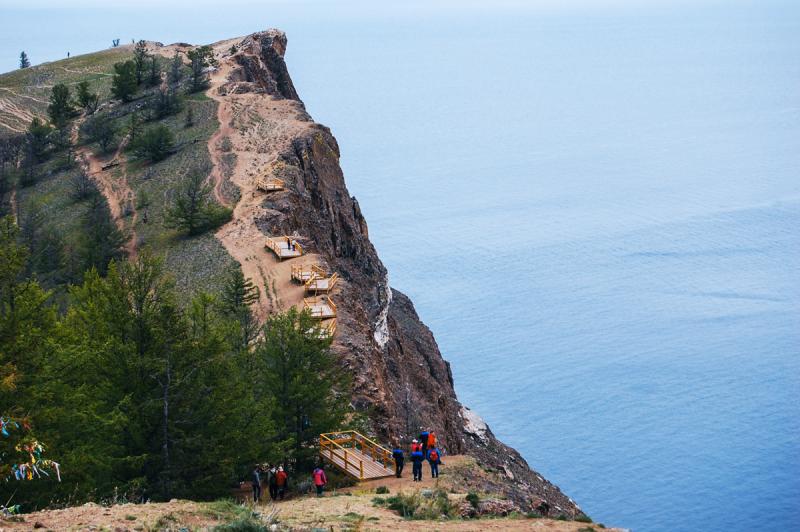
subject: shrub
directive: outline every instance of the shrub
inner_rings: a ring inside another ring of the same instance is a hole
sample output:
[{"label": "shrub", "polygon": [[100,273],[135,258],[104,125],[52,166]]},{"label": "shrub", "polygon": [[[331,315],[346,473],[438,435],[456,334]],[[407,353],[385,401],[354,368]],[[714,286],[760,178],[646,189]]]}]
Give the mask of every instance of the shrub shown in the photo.
[{"label": "shrub", "polygon": [[385,499],[385,506],[407,519],[422,520],[435,520],[443,518],[455,518],[459,516],[457,506],[450,501],[446,491],[441,489],[437,489],[432,492],[431,497],[424,497],[418,491],[408,495],[402,493]]},{"label": "shrub", "polygon": [[467,494],[466,499],[471,505],[473,508],[477,509],[480,501],[480,497],[479,496],[476,492],[472,491]]},{"label": "shrub", "polygon": [[585,514],[582,513],[580,514],[574,518],[575,521],[585,523],[591,523],[593,522],[591,518]]},{"label": "shrub", "polygon": [[159,125],[145,131],[145,132],[138,136],[134,144],[133,149],[137,156],[156,162],[163,160],[171,153],[174,147],[174,136],[169,128],[164,125]]},{"label": "shrub", "polygon": [[262,523],[251,517],[249,518],[244,518],[221,525],[216,526],[213,530],[221,532],[267,532],[269,529]]},{"label": "shrub", "polygon": [[376,488],[375,493],[378,494],[388,494],[389,492],[389,488],[386,486],[380,486]]},{"label": "shrub", "polygon": [[594,528],[592,527],[582,527],[577,530],[577,532],[596,532]]}]

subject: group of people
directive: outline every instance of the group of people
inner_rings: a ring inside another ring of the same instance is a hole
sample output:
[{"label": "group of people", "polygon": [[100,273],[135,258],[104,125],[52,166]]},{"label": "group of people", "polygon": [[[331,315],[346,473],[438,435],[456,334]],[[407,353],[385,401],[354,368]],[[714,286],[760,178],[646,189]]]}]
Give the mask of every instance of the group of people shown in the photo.
[{"label": "group of people", "polygon": [[[439,465],[441,465],[441,453],[437,445],[437,438],[435,432],[431,431],[423,431],[418,438],[413,439],[410,450],[410,458],[412,462],[412,467],[413,481],[422,481],[422,476],[423,462],[427,460],[430,466],[432,478],[438,478],[439,474]],[[392,452],[395,463],[395,474],[397,478],[401,478],[404,467],[405,458],[403,450],[397,445]]]},{"label": "group of people", "polygon": [[288,485],[288,475],[281,466],[276,467],[274,466],[270,467],[267,465],[256,464],[253,469],[251,481],[254,502],[258,503],[261,499],[262,485],[265,476],[268,487],[270,499],[274,501],[279,499],[283,501]]},{"label": "group of people", "polygon": [[[275,467],[271,467],[264,465],[256,464],[253,469],[251,481],[254,502],[257,503],[261,501],[261,497],[262,489],[261,487],[265,474],[271,500],[283,500],[288,486],[288,475],[281,466]],[[312,476],[318,498],[322,496],[324,488],[328,482],[322,463],[314,469]]]}]

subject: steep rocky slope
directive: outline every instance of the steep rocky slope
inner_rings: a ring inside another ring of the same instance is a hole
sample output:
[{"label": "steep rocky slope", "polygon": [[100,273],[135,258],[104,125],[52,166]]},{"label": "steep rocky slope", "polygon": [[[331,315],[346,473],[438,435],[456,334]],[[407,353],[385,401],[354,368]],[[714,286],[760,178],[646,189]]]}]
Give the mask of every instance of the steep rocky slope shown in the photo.
[{"label": "steep rocky slope", "polygon": [[[303,292],[288,281],[287,263],[279,263],[262,247],[265,235],[293,235],[309,253],[303,260],[317,262],[340,274],[342,281],[332,297],[338,306],[338,331],[333,347],[354,377],[354,405],[369,413],[377,434],[388,441],[406,441],[424,426],[436,431],[444,448],[451,454],[464,453],[475,456],[484,469],[502,473],[503,482],[493,486],[527,509],[539,507],[552,514],[578,515],[579,507],[554,486],[531,469],[518,453],[498,441],[480,417],[460,404],[454,392],[452,374],[429,329],[419,319],[409,298],[388,285],[387,272],[369,239],[367,225],[355,198],[349,195],[339,163],[340,148],[329,129],[313,122],[305,111],[283,59],[288,39],[281,31],[271,30],[213,45],[220,64],[213,75],[208,95],[219,103],[220,133],[208,144],[215,166],[212,175],[219,200],[235,206],[233,221],[220,229],[216,236],[262,290],[261,312],[299,304]],[[267,174],[286,180],[287,190],[266,195],[256,190],[255,180]],[[174,47],[164,47],[160,53],[171,54]]]}]

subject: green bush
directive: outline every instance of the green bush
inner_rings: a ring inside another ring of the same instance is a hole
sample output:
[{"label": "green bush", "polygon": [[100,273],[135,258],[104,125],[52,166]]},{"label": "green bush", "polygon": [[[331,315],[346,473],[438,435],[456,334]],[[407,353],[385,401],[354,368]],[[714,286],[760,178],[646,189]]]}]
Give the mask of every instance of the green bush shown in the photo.
[{"label": "green bush", "polygon": [[453,504],[449,499],[446,491],[442,489],[436,489],[432,493],[430,497],[424,497],[417,491],[408,495],[401,493],[383,500],[386,507],[396,512],[404,518],[416,520],[427,520],[450,519],[458,517],[458,510],[457,505]]},{"label": "green bush", "polygon": [[160,161],[169,156],[173,149],[175,140],[172,132],[166,125],[157,125],[147,130],[136,138],[132,147],[134,152],[137,156],[148,159],[154,162]]},{"label": "green bush", "polygon": [[585,514],[582,513],[580,514],[574,518],[575,521],[585,523],[591,523],[593,522],[591,518]]},{"label": "green bush", "polygon": [[216,532],[265,532],[269,530],[264,524],[254,518],[243,518],[232,522],[216,526],[213,530]]},{"label": "green bush", "polygon": [[375,493],[378,494],[388,494],[389,492],[389,488],[386,486],[380,486],[376,488]]},{"label": "green bush", "polygon": [[477,509],[480,499],[479,495],[476,492],[472,491],[467,494],[466,499],[471,505],[473,508]]}]

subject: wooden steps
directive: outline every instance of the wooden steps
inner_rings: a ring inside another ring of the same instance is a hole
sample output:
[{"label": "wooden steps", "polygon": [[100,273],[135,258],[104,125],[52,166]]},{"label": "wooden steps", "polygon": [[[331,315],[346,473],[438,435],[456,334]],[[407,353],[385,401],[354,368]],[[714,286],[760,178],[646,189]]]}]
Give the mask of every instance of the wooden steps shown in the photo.
[{"label": "wooden steps", "polygon": [[394,461],[390,451],[355,431],[344,431],[344,432],[320,434],[320,456],[342,471],[360,480],[382,478],[394,475]]},{"label": "wooden steps", "polygon": [[266,192],[272,192],[277,191],[284,190],[285,186],[285,183],[282,179],[274,178],[261,178],[256,181],[256,185],[257,189]]},{"label": "wooden steps", "polygon": [[265,245],[266,248],[271,250],[278,258],[280,260],[302,256],[304,252],[301,244],[291,237],[282,236],[278,237],[271,237],[267,238]]}]

